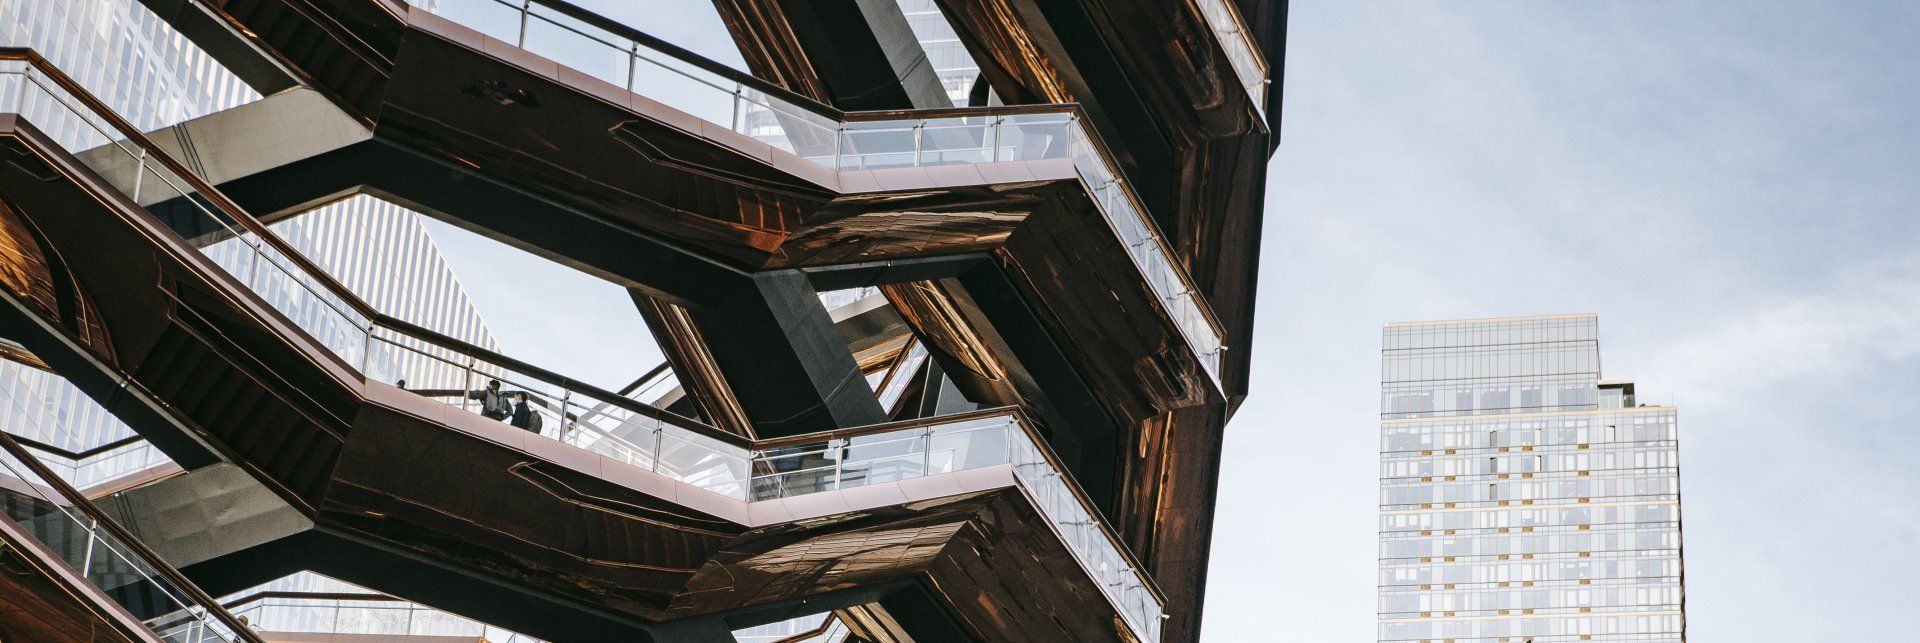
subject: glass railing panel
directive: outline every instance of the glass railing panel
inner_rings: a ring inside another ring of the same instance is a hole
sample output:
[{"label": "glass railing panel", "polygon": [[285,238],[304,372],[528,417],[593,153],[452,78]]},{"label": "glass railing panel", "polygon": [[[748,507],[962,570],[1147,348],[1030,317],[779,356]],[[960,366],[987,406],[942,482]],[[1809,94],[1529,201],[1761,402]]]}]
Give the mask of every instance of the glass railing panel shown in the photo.
[{"label": "glass railing panel", "polygon": [[986,163],[994,160],[999,117],[989,115],[959,117],[921,120],[919,130],[918,165],[925,166]]},{"label": "glass railing panel", "polygon": [[694,432],[690,430],[668,424],[663,426],[659,438],[658,463],[654,470],[676,480],[739,500],[747,500],[750,482],[751,454],[746,450]]},{"label": "glass railing panel", "polygon": [[500,0],[407,0],[412,4],[423,7],[431,5],[434,12],[469,28],[500,41],[508,43],[518,43],[521,23],[521,2],[515,1],[510,3]]},{"label": "glass railing panel", "polygon": [[0,60],[0,109],[17,114],[67,151],[75,153],[79,161],[120,190],[131,194],[135,187],[143,151],[116,131],[104,120],[24,60]]},{"label": "glass railing panel", "polygon": [[[477,621],[379,593],[310,572],[300,572],[220,599],[224,604],[234,606],[231,613],[247,618],[250,625],[264,632],[319,634],[370,634],[392,636],[460,637],[467,641],[483,640],[499,643],[511,641],[532,642],[537,640]],[[312,640],[325,637],[302,636],[289,638]]]},{"label": "glass railing panel", "polygon": [[929,427],[928,474],[940,474],[1010,463],[1009,439],[1012,433],[1019,430],[1014,420],[1008,416],[993,416],[937,425]]},{"label": "glass railing panel", "polygon": [[750,500],[763,500],[828,491],[837,488],[838,472],[844,441],[834,439],[821,442],[767,450],[754,458]]},{"label": "glass railing panel", "polygon": [[619,83],[632,91],[674,109],[697,117],[705,121],[734,129],[742,107],[736,99],[737,83],[706,70],[679,62],[667,55],[653,50],[642,48],[637,51],[632,83]]},{"label": "glass railing panel", "polygon": [[341,298],[325,289],[314,276],[295,267],[293,261],[271,246],[258,244],[252,272],[242,280],[258,295],[322,345],[356,368],[363,367],[368,343],[369,320],[346,304]]},{"label": "glass railing panel", "polygon": [[1076,124],[1071,153],[1076,169],[1118,237],[1192,350],[1208,375],[1218,383],[1222,337],[1205,312],[1201,301],[1189,286],[1182,268],[1177,265],[1170,250],[1155,232],[1157,228],[1140,208],[1137,200],[1115,173],[1091,138]]},{"label": "glass railing panel", "polygon": [[655,418],[640,414],[614,404],[587,398],[570,398],[566,404],[567,417],[561,433],[562,441],[636,467],[648,470],[655,470],[660,422]]},{"label": "glass railing panel", "polygon": [[620,87],[629,87],[634,59],[632,52],[635,46],[632,41],[566,16],[541,5],[532,5],[526,25],[523,47],[561,64]]},{"label": "glass railing panel", "polygon": [[1058,112],[1005,115],[1000,121],[997,133],[995,161],[1029,161],[1069,157],[1069,139],[1074,120],[1071,112],[1063,110]]},{"label": "glass railing panel", "polygon": [[839,128],[837,120],[777,96],[752,87],[741,85],[738,90],[742,117],[735,122],[734,130],[776,147],[832,168]]},{"label": "glass railing panel", "polygon": [[388,635],[409,635],[411,611],[404,606],[391,603],[354,600],[339,600],[336,610],[334,632],[345,634]]},{"label": "glass railing panel", "polygon": [[476,359],[462,353],[382,327],[375,327],[371,352],[375,362],[408,365],[367,376],[487,418],[646,469],[653,470],[657,420],[578,391],[536,374],[520,373],[508,367]]},{"label": "glass railing panel", "polygon": [[102,119],[85,109],[69,94],[46,79],[43,74],[25,60],[0,60],[0,104],[24,118],[68,151],[80,151],[115,143],[133,155],[137,155],[132,146]]},{"label": "glass railing panel", "polygon": [[839,453],[839,472],[836,478],[836,488],[845,488],[884,483],[925,476],[929,473],[929,454],[927,450],[927,432],[923,428],[905,431],[849,438]]},{"label": "glass railing panel", "polygon": [[737,643],[780,643],[819,629],[828,619],[833,617],[832,612],[821,612],[756,626],[733,630],[732,635]]},{"label": "glass railing panel", "polygon": [[917,160],[916,141],[917,129],[915,120],[891,120],[887,121],[860,121],[844,123],[841,130],[839,170],[864,170],[914,166]]},{"label": "glass railing panel", "polygon": [[31,446],[26,447],[32,450],[43,465],[53,472],[55,476],[71,481],[77,474],[77,462],[67,460],[56,454],[51,454]]},{"label": "glass railing panel", "polygon": [[487,374],[472,373],[473,360],[462,353],[436,345],[389,328],[376,326],[371,329],[372,342],[369,354],[376,357],[370,361],[392,365],[375,372],[363,373],[370,379],[405,389],[453,406],[467,407],[466,394],[479,388]]},{"label": "glass railing panel", "polygon": [[1004,464],[1009,463],[1009,435],[1018,428],[1011,416],[990,416],[881,433],[826,440],[764,451],[753,460],[754,481],[752,498],[756,500],[795,496]]}]

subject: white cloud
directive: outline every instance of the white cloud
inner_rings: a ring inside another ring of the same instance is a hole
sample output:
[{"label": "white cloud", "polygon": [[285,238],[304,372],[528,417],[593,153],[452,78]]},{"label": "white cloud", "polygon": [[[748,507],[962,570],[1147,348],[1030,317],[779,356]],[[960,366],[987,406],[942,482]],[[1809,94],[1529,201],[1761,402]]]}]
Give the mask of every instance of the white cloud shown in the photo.
[{"label": "white cloud", "polygon": [[1838,273],[1818,292],[1772,301],[1755,308],[1723,316],[1725,323],[1686,331],[1675,344],[1656,351],[1642,380],[1659,383],[1654,389],[1687,396],[1690,401],[1712,405],[1728,403],[1774,384],[1812,377],[1844,375],[1883,367],[1889,362],[1920,358],[1920,255],[1910,260],[1849,269]]}]

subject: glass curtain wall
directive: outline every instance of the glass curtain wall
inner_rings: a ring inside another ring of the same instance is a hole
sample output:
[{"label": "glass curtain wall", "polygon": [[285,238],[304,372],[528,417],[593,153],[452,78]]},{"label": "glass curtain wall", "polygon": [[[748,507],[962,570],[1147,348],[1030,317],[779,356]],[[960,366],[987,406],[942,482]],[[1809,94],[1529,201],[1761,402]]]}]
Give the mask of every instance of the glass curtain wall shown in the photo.
[{"label": "glass curtain wall", "polygon": [[1597,318],[1590,314],[1388,325],[1383,335],[1381,412],[1379,640],[1385,642],[1607,641],[1682,642],[1684,624],[1676,409],[1669,407],[1628,405],[1611,382],[1609,404],[1600,404]]}]

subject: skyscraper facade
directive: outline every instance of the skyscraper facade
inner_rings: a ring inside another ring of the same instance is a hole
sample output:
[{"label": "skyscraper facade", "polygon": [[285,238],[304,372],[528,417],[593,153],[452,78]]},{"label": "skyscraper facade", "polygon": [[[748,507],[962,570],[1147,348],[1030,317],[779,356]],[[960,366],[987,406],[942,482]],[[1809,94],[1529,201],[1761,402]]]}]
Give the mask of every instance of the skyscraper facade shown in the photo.
[{"label": "skyscraper facade", "polygon": [[1685,635],[1676,408],[1637,404],[1633,382],[1602,379],[1596,315],[1549,316],[1388,324],[1382,343],[1379,640],[1384,643],[1444,641],[1458,643],[1594,641],[1679,642]]}]

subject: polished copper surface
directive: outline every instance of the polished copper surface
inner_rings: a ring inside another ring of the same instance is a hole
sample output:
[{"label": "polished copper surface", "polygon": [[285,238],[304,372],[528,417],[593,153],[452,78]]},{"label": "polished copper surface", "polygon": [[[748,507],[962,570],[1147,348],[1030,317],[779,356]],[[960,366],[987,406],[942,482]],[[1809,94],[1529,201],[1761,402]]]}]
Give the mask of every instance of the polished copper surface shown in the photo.
[{"label": "polished copper surface", "polygon": [[783,5],[776,0],[714,0],[714,5],[754,75],[820,102],[830,103],[832,98],[804,49],[796,39]]},{"label": "polished copper surface", "polygon": [[710,424],[726,432],[745,438],[756,437],[752,424],[707,347],[704,339],[693,325],[685,309],[636,291],[631,294],[655,340],[679,381]]},{"label": "polished copper surface", "polygon": [[[92,351],[96,357],[111,363],[116,362],[114,349],[90,297],[76,291],[65,263],[56,256],[50,261],[36,231],[14,211],[13,207],[0,196],[0,284],[21,295],[24,302],[46,317],[59,320],[77,336],[78,341]],[[23,351],[25,362],[44,368],[44,363],[29,352]],[[32,161],[19,159],[31,167]],[[6,352],[14,353],[11,345]]]}]

